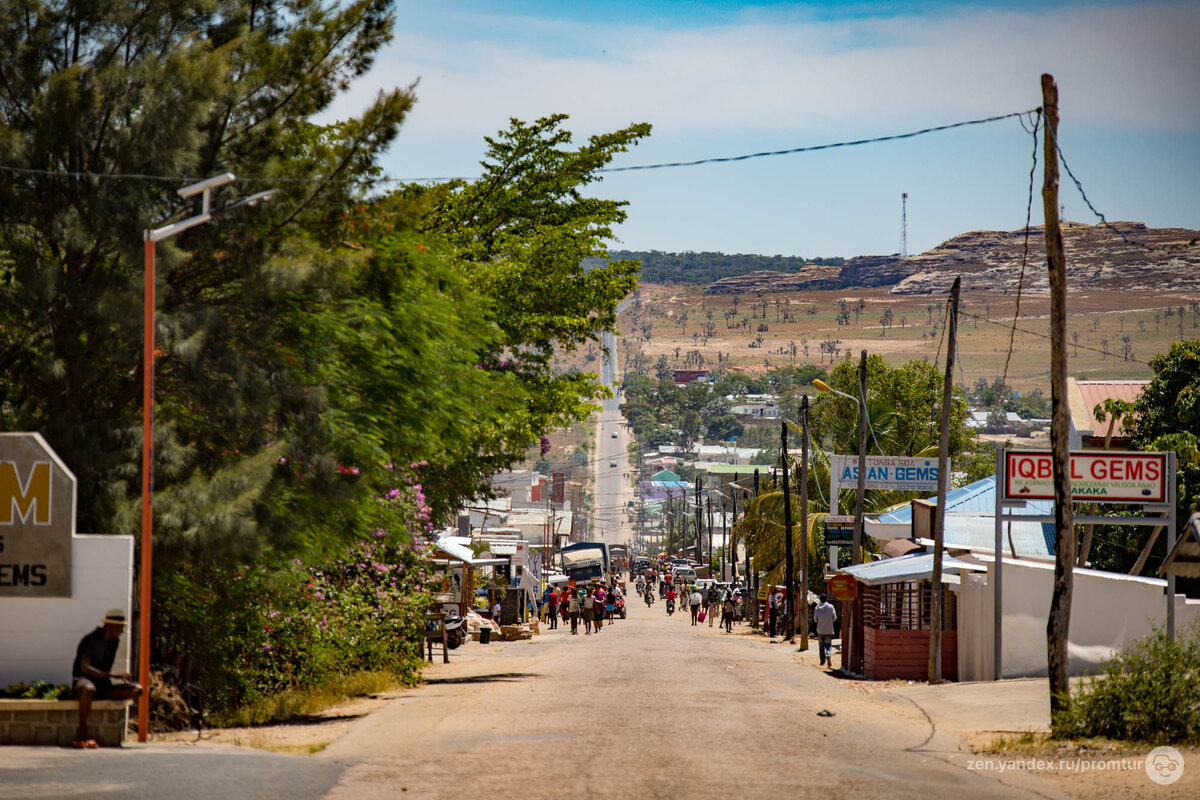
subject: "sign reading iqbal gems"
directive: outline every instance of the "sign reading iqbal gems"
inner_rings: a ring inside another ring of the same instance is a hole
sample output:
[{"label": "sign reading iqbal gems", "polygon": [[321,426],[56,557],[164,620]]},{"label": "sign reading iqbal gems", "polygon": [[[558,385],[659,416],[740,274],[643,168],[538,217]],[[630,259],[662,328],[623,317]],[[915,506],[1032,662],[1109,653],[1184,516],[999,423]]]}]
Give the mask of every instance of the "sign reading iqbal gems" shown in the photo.
[{"label": "sign reading iqbal gems", "polygon": [[41,436],[35,433],[0,433],[0,597],[69,597],[71,593],[71,561],[72,539],[75,527],[76,479]]},{"label": "sign reading iqbal gems", "polygon": [[[1086,451],[1069,453],[1070,490],[1075,501],[1090,500],[1131,503],[1160,503],[1166,501],[1167,458],[1165,453],[1149,453]],[[1006,451],[1004,499],[1054,499],[1052,453],[1045,451]]]}]

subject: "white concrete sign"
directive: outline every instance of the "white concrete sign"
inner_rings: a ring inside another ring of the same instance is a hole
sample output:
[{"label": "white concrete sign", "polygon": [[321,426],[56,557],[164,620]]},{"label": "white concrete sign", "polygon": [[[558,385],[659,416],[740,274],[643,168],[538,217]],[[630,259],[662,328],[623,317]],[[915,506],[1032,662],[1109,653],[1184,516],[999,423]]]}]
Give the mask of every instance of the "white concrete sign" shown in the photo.
[{"label": "white concrete sign", "polygon": [[[928,458],[881,456],[866,456],[866,489],[877,489],[926,492],[938,490],[938,460],[937,456]],[[832,455],[831,460],[831,475],[833,483],[842,487],[856,486],[858,478],[858,457],[850,455]]]},{"label": "white concrete sign", "polygon": [[[1073,499],[1134,503],[1163,503],[1167,497],[1167,455],[1161,453],[1102,452],[1070,452],[1070,486]],[[1006,451],[1004,499],[1054,499],[1052,454],[1047,451]]]},{"label": "white concrete sign", "polygon": [[71,597],[72,537],[75,530],[76,478],[38,433],[0,433],[0,597]]}]

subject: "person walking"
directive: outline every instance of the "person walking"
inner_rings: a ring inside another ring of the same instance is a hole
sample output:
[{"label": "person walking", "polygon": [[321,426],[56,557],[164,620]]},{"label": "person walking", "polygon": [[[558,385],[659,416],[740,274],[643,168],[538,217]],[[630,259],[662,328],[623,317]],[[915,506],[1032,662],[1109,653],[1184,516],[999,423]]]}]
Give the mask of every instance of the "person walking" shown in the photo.
[{"label": "person walking", "polygon": [[593,615],[594,627],[596,633],[601,632],[605,618],[605,614],[607,595],[602,586],[597,586],[594,595],[594,611]]},{"label": "person walking", "polygon": [[582,606],[578,593],[574,591],[570,591],[568,596],[567,605],[567,609],[569,614],[571,627],[571,635],[577,635]]},{"label": "person walking", "polygon": [[595,599],[592,588],[588,587],[582,602],[583,606],[582,612],[583,622],[585,629],[585,636],[591,635],[594,612],[594,607]]},{"label": "person walking", "polygon": [[694,626],[698,625],[698,616],[703,600],[703,596],[697,589],[693,589],[689,597],[689,604],[691,616],[691,625]]},{"label": "person walking", "polygon": [[768,598],[769,619],[768,636],[775,637],[778,619],[778,610],[779,600],[782,595],[777,592],[771,592]]},{"label": "person walking", "polygon": [[722,621],[727,633],[731,633],[732,625],[736,612],[736,601],[732,588],[727,591],[723,602],[722,613]]},{"label": "person walking", "polygon": [[820,594],[820,603],[814,608],[814,617],[818,639],[820,665],[827,665],[832,669],[831,645],[834,632],[834,624],[837,619],[836,610],[832,604],[828,602],[826,594]]},{"label": "person walking", "polygon": [[719,609],[719,593],[715,586],[710,586],[707,592],[707,619],[709,628],[714,626],[714,619]]},{"label": "person walking", "polygon": [[548,587],[546,595],[546,618],[549,623],[549,630],[557,630],[558,610],[559,596],[553,587]]}]

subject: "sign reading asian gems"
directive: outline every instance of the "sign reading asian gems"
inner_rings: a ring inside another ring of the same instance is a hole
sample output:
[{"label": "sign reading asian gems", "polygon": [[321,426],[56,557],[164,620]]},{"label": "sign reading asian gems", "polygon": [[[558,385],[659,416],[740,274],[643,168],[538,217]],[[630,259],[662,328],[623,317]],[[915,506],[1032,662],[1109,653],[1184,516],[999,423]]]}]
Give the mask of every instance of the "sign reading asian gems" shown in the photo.
[{"label": "sign reading asian gems", "polygon": [[[866,489],[902,490],[923,492],[938,491],[938,458],[879,456],[866,456]],[[834,483],[843,487],[856,485],[858,477],[858,457],[849,455],[832,455],[831,460],[831,471]]]},{"label": "sign reading asian gems", "polygon": [[[1073,499],[1079,501],[1089,500],[1131,503],[1161,503],[1167,500],[1167,455],[1163,453],[1149,453],[1085,451],[1070,453],[1070,486]],[[1049,451],[1006,451],[1005,459],[1004,499],[1054,499],[1052,457]]]},{"label": "sign reading asian gems", "polygon": [[35,433],[0,433],[0,597],[69,597],[71,593],[71,561],[72,539],[75,525],[76,479],[41,436]]}]

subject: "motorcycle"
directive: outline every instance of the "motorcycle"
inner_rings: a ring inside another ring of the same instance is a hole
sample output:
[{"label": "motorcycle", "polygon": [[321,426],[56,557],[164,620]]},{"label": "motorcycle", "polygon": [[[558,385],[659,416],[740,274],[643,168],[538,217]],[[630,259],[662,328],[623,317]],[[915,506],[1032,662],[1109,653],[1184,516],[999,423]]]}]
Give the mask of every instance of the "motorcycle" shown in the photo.
[{"label": "motorcycle", "polygon": [[644,594],[644,599],[646,604],[648,608],[651,607],[654,601],[654,596],[653,591],[648,588]]},{"label": "motorcycle", "polygon": [[617,598],[614,602],[614,608],[613,612],[614,616],[622,619],[626,619],[626,614],[625,599],[623,598]]},{"label": "motorcycle", "polygon": [[675,608],[675,600],[672,598],[668,598],[666,602],[666,610],[669,615],[673,615]]},{"label": "motorcycle", "polygon": [[467,642],[470,638],[466,619],[453,614],[448,614],[445,619],[444,623],[446,632],[448,648],[454,649]]}]

